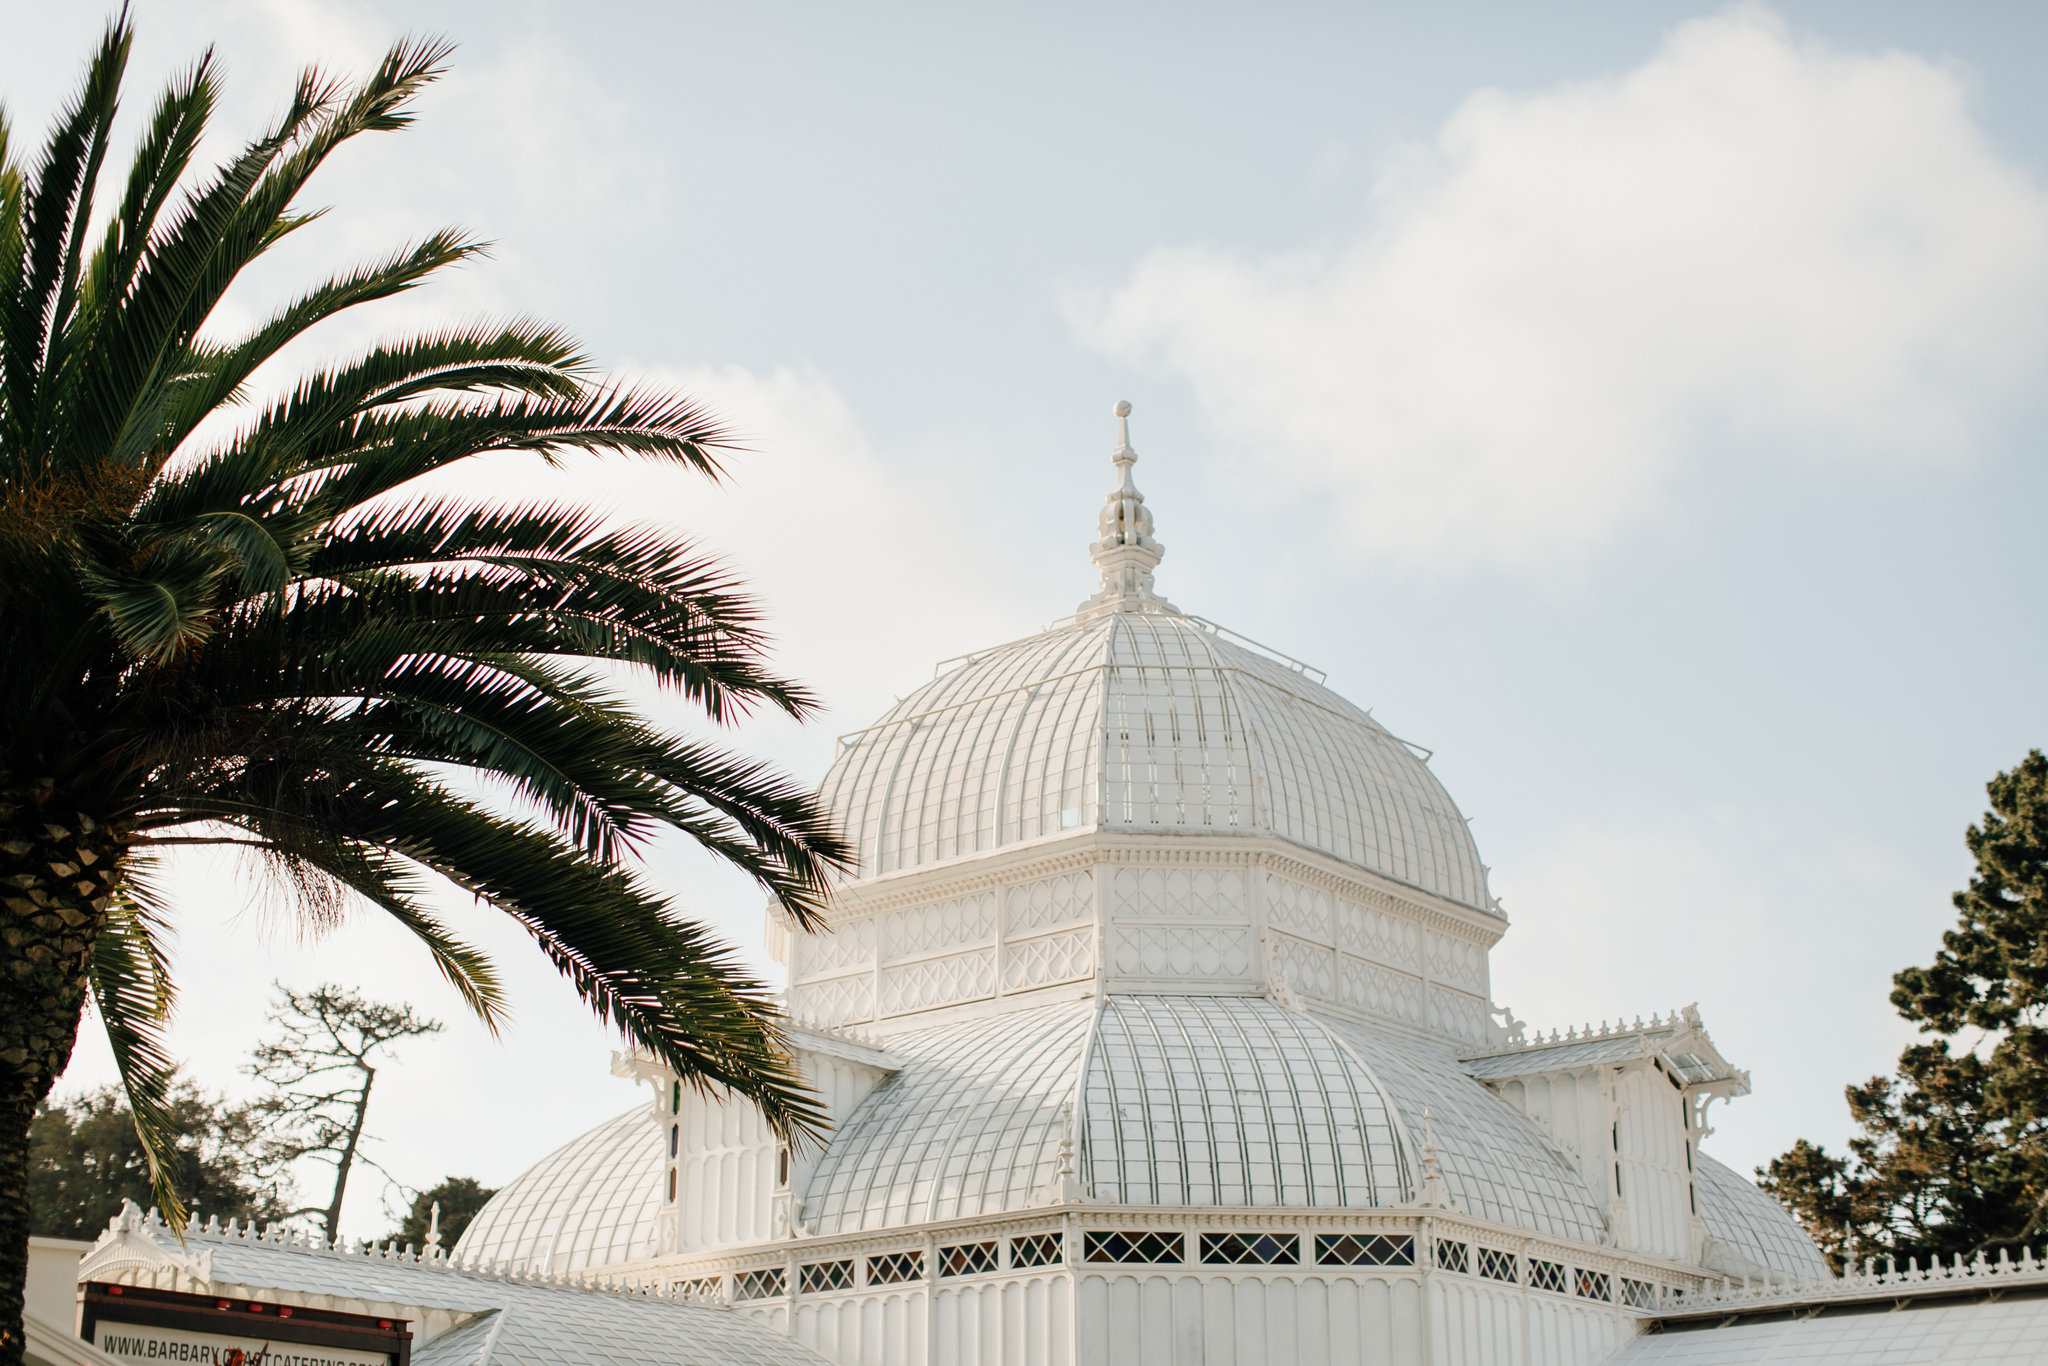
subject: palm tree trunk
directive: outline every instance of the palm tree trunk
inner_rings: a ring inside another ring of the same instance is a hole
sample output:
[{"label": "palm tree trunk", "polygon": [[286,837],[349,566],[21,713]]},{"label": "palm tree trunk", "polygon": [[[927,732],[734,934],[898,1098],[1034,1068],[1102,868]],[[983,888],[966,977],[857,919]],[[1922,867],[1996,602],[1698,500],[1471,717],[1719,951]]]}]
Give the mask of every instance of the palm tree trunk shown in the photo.
[{"label": "palm tree trunk", "polygon": [[0,790],[0,1366],[14,1366],[24,1358],[23,1313],[31,1212],[28,1205],[30,1124],[71,1057],[87,992],[87,967],[117,875],[122,845],[108,827],[76,811],[65,811],[53,797],[53,782]]}]

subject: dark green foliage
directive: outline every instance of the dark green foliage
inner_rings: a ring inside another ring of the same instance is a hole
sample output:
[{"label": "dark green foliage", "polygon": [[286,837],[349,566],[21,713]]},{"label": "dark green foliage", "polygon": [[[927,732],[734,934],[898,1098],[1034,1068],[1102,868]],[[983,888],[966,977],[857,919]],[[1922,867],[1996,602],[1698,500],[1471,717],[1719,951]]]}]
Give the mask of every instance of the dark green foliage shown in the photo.
[{"label": "dark green foliage", "polygon": [[404,1220],[390,1236],[390,1240],[401,1246],[424,1247],[432,1221],[434,1205],[439,1205],[439,1247],[446,1251],[452,1250],[475,1216],[497,1192],[483,1186],[473,1178],[450,1176],[432,1188],[420,1192],[414,1199]]},{"label": "dark green foliage", "polygon": [[1965,838],[1978,866],[1968,888],[1953,898],[1960,919],[1929,967],[1910,967],[1897,974],[1891,999],[1902,1015],[1936,1038],[1905,1049],[1895,1075],[1847,1088],[1852,1117],[1861,1130],[1843,1159],[1801,1141],[1759,1173],[1765,1185],[1799,1217],[1837,1266],[1871,1257],[1926,1257],[2037,1243],[2048,1228],[2048,1041],[2043,1018],[2048,1005],[2048,759],[2038,749],[1987,785],[1992,808]]},{"label": "dark green foliage", "polygon": [[[41,152],[25,158],[0,117],[0,926],[0,1363],[19,1358],[29,1123],[69,1058],[87,1001],[102,1014],[147,1152],[170,1142],[168,985],[156,931],[174,912],[147,877],[151,859],[178,845],[229,844],[270,865],[314,929],[367,902],[404,924],[475,1013],[494,1026],[506,1008],[494,968],[435,913],[477,899],[512,917],[606,1023],[697,1086],[740,1093],[792,1141],[817,1132],[824,1114],[786,1051],[773,998],[725,946],[647,883],[631,860],[655,836],[677,830],[754,877],[796,923],[813,926],[844,850],[814,794],[766,767],[658,727],[625,699],[630,674],[722,724],[758,706],[808,716],[812,698],[768,669],[759,613],[727,570],[668,533],[607,527],[578,507],[415,493],[413,480],[494,453],[635,455],[716,478],[724,429],[687,398],[606,383],[568,336],[533,320],[474,322],[390,340],[320,366],[271,395],[246,387],[259,367],[328,318],[407,291],[482,250],[470,236],[445,231],[319,282],[243,336],[206,328],[244,268],[321,216],[300,199],[326,160],[357,137],[401,129],[450,52],[441,42],[401,42],[357,85],[307,70],[272,124],[211,171],[191,164],[215,106],[219,73],[210,53],[177,78],[145,116],[126,176],[101,191],[132,36],[125,16],[110,26]],[[183,1218],[163,1166],[157,1194],[174,1226]],[[492,488],[481,467],[464,487]]]},{"label": "dark green foliage", "polygon": [[[125,1099],[116,1088],[101,1088],[64,1101],[47,1102],[33,1121],[29,1192],[33,1232],[39,1236],[93,1239],[129,1199],[146,1208],[153,1198],[150,1168]],[[263,1224],[287,1217],[275,1186],[252,1160],[258,1122],[248,1107],[228,1104],[185,1083],[170,1089],[169,1107],[174,1129],[168,1152],[172,1181],[185,1203],[203,1215]]]}]

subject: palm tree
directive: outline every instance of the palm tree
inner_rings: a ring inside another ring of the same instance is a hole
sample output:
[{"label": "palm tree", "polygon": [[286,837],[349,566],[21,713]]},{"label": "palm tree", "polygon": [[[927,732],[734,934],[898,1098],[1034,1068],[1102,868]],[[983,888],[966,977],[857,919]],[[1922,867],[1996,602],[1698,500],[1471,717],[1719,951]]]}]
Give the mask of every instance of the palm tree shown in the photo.
[{"label": "palm tree", "polygon": [[297,206],[309,178],[349,138],[406,126],[413,96],[444,69],[446,44],[403,42],[357,87],[308,70],[276,124],[207,176],[186,175],[218,92],[210,53],[165,90],[142,133],[117,203],[95,199],[132,36],[125,14],[110,26],[36,163],[24,169],[0,120],[0,1335],[18,1360],[27,1221],[24,1193],[29,1120],[67,1063],[88,1001],[103,1018],[145,1143],[160,1143],[170,1065],[163,1030],[173,995],[157,933],[173,914],[149,870],[171,845],[231,845],[273,865],[316,925],[361,899],[411,930],[471,1010],[494,1024],[504,1005],[491,965],[432,914],[435,890],[450,884],[512,916],[601,1018],[695,1084],[749,1098],[787,1138],[816,1134],[823,1116],[784,1047],[772,998],[703,927],[683,917],[634,870],[633,855],[663,828],[679,829],[759,881],[800,925],[816,925],[827,880],[846,855],[815,797],[768,767],[662,730],[621,699],[618,668],[658,681],[722,724],[759,705],[806,716],[811,697],[766,669],[759,613],[722,567],[661,532],[613,529],[573,506],[503,505],[419,493],[411,481],[489,452],[614,452],[670,460],[716,478],[727,435],[689,400],[602,382],[562,332],[531,322],[469,326],[393,341],[307,375],[272,401],[249,396],[252,373],[323,319],[408,289],[480,248],[449,231],[313,287],[246,336],[218,339],[204,325],[243,267],[317,216]]}]

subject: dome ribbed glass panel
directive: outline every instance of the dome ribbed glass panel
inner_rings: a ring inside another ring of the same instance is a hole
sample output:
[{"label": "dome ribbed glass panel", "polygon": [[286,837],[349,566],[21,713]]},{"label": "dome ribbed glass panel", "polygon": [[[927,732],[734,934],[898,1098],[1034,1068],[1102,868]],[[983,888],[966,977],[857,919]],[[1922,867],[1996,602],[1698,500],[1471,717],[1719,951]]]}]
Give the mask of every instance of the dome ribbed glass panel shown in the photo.
[{"label": "dome ribbed glass panel", "polygon": [[889,1048],[905,1065],[862,1103],[836,1132],[803,1193],[803,1219],[825,1234],[1009,1211],[1040,1203],[1040,1191],[1055,1170],[1057,1151],[1094,1006],[1090,1001],[949,1025],[891,1038]]},{"label": "dome ribbed glass panel", "polygon": [[1805,1232],[1779,1203],[1751,1182],[1703,1152],[1695,1152],[1696,1182],[1700,1217],[1709,1237],[1719,1242],[1744,1261],[1784,1276],[1812,1277],[1830,1274],[1823,1256]]},{"label": "dome ribbed glass panel", "polygon": [[1424,1109],[1429,1109],[1445,1188],[1458,1207],[1476,1217],[1578,1242],[1598,1243],[1603,1234],[1602,1216],[1583,1178],[1524,1115],[1469,1074],[1448,1046],[1402,1035],[1354,1021],[1316,1017],[1358,1054],[1406,1121],[1411,1138],[1421,1130]]},{"label": "dome ribbed glass panel", "polygon": [[1360,710],[1300,671],[1224,639],[1203,623],[1172,613],[1123,613],[1094,618],[985,653],[945,673],[898,704],[878,724],[848,737],[821,790],[857,846],[863,878],[975,856],[1081,827],[1198,833],[1270,833],[1471,907],[1489,909],[1484,870],[1462,816],[1422,759]]},{"label": "dome ribbed glass panel", "polygon": [[1389,1206],[1412,1198],[1414,1185],[1395,1131],[1392,1109],[1364,1068],[1319,1023],[1260,998],[1113,996],[1105,1001],[1088,1067],[1083,1175],[1096,1199],[1113,1203],[1208,1206]]},{"label": "dome ribbed glass panel", "polygon": [[466,1262],[488,1262],[540,1272],[575,1272],[650,1256],[665,1164],[661,1133],[643,1104],[565,1144],[498,1192],[475,1217],[456,1246],[454,1256]]}]

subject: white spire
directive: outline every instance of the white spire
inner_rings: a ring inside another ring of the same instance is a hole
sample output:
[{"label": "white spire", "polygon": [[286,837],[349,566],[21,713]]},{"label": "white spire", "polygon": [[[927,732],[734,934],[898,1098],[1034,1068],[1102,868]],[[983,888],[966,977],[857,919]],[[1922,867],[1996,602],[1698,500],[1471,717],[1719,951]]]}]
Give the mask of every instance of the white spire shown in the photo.
[{"label": "white spire", "polygon": [[1077,609],[1078,616],[1089,617],[1114,612],[1175,612],[1173,606],[1154,592],[1152,572],[1163,556],[1164,546],[1153,537],[1153,518],[1133,480],[1132,471],[1138,457],[1129,440],[1128,420],[1131,403],[1119,400],[1112,409],[1118,421],[1118,443],[1111,458],[1118,471],[1118,484],[1109,492],[1098,518],[1098,540],[1090,545],[1090,556],[1101,571],[1101,590]]}]

